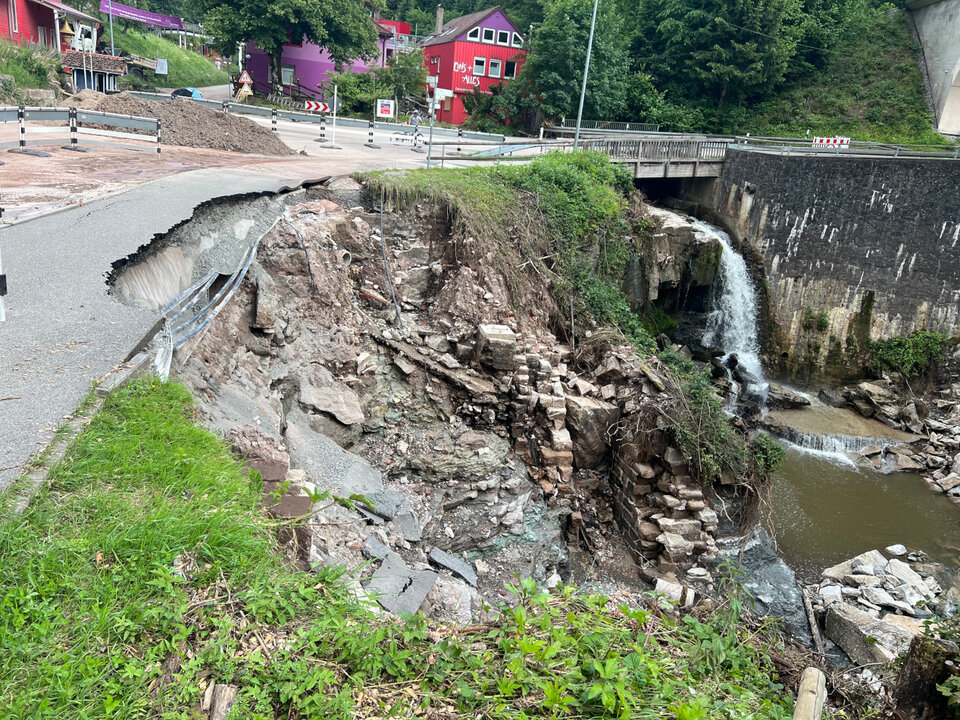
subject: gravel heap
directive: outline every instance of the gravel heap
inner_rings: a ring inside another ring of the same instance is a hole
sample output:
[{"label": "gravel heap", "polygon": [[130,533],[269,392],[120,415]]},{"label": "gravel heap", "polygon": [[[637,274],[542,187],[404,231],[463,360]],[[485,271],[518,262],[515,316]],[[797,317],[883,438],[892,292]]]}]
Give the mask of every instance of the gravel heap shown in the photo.
[{"label": "gravel heap", "polygon": [[269,130],[246,118],[221,112],[181,98],[159,101],[140,99],[128,93],[122,93],[108,96],[91,90],[83,90],[66,101],[70,105],[85,109],[161,119],[161,142],[165,145],[172,145],[268,155],[287,155],[295,153]]}]

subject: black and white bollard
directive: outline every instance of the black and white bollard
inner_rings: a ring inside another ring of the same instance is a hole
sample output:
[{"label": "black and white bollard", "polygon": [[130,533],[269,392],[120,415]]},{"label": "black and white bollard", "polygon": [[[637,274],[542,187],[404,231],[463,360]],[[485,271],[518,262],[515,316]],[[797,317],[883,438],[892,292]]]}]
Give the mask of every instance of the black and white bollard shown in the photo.
[{"label": "black and white bollard", "polygon": [[157,148],[157,156],[159,160],[161,153],[161,121],[158,117],[157,122],[156,136]]},{"label": "black and white bollard", "polygon": [[229,112],[229,101],[225,100],[223,101],[222,102],[222,112],[227,113]]},{"label": "black and white bollard", "polygon": [[68,117],[70,137],[69,145],[63,146],[62,149],[78,152],[89,152],[89,148],[81,147],[78,142],[78,114],[75,106],[68,109]]},{"label": "black and white bollard", "polygon": [[271,113],[271,128],[273,132],[278,132],[277,123],[277,110],[274,108]]},{"label": "black and white bollard", "polygon": [[458,138],[457,153],[462,154],[463,131],[462,128],[458,128]]},{"label": "black and white bollard", "polygon": [[370,119],[369,123],[368,136],[368,142],[363,145],[373,149],[381,149],[374,142],[374,121]]},{"label": "black and white bollard", "polygon": [[25,107],[21,105],[18,109],[19,137],[19,143],[18,147],[21,152],[26,149],[26,139],[25,116]]},{"label": "black and white bollard", "polygon": [[326,127],[326,123],[325,116],[321,116],[320,125],[320,137],[316,141],[321,143],[328,142],[325,134]]}]

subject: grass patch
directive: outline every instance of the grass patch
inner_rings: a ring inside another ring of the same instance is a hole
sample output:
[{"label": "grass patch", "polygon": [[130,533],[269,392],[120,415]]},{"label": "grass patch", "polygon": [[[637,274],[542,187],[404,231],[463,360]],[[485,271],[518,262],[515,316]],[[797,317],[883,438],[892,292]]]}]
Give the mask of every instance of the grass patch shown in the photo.
[{"label": "grass patch", "polygon": [[802,137],[809,130],[811,136],[850,136],[853,140],[942,145],[950,143],[934,129],[934,119],[926,101],[918,48],[904,11],[884,6],[880,8],[864,8],[851,22],[844,37],[822,71],[804,74],[778,92],[776,97],[748,109],[739,130],[767,136]]},{"label": "grass patch", "polygon": [[[114,394],[78,439],[27,513],[0,524],[0,716],[12,718],[197,718],[205,687],[213,681],[239,686],[238,701],[230,717],[252,719],[389,717],[460,718],[604,717],[789,718],[791,701],[778,682],[757,632],[741,630],[739,593],[724,592],[725,605],[713,615],[672,620],[648,609],[621,607],[600,596],[579,596],[568,586],[548,596],[526,578],[515,586],[516,607],[501,607],[498,621],[462,629],[430,627],[421,616],[398,624],[373,615],[347,593],[334,570],[311,575],[286,570],[274,544],[272,526],[259,514],[259,483],[242,471],[221,440],[193,423],[190,397],[182,386],[142,381]],[[173,569],[190,557],[182,577]]]},{"label": "grass patch", "polygon": [[180,48],[176,43],[158,36],[143,34],[131,30],[126,32],[115,32],[114,41],[118,54],[133,54],[148,58],[166,58],[168,62],[168,76],[156,75],[146,70],[144,80],[163,87],[204,87],[229,83],[229,76],[224,70],[218,70],[213,62],[202,56],[189,50]]}]

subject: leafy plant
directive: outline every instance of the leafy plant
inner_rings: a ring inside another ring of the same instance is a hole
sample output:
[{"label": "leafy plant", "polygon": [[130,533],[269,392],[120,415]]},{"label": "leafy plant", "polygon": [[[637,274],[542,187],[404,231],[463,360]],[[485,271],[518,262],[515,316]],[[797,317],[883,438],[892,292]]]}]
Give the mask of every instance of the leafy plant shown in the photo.
[{"label": "leafy plant", "polygon": [[949,339],[943,334],[920,330],[908,335],[870,343],[871,369],[878,374],[885,371],[898,372],[909,378],[923,375],[940,359]]}]

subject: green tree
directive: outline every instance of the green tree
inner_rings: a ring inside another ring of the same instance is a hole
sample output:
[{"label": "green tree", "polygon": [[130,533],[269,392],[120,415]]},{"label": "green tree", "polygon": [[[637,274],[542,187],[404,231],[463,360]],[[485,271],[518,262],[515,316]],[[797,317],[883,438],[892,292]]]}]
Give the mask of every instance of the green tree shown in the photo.
[{"label": "green tree", "polygon": [[737,103],[748,97],[768,93],[782,81],[794,56],[801,33],[798,26],[802,0],[659,0],[657,34],[658,46],[672,56],[678,71],[699,95],[713,98],[719,113],[726,102]]},{"label": "green tree", "polygon": [[[542,25],[534,31],[530,52],[522,74],[528,74],[545,116],[555,119],[576,115],[583,76],[593,3],[589,0],[556,0],[548,8]],[[588,118],[607,119],[618,117],[624,109],[629,70],[626,38],[615,4],[604,0],[599,6],[583,115]]]},{"label": "green tree", "polygon": [[228,52],[239,43],[251,40],[269,56],[271,83],[279,87],[281,80],[281,57],[284,44],[292,40],[298,41],[302,38],[327,49],[334,61],[340,65],[359,57],[372,57],[376,51],[377,32],[370,18],[369,12],[359,0],[193,0],[194,6],[205,17],[205,30],[216,38],[222,50]]},{"label": "green tree", "polygon": [[389,93],[398,103],[398,107],[413,96],[423,96],[427,74],[422,50],[418,50],[408,53],[396,53],[388,61],[386,66],[373,71],[381,84],[389,89]]}]

